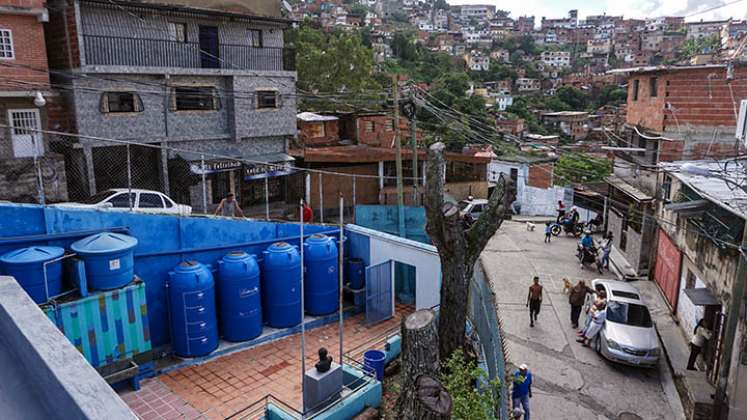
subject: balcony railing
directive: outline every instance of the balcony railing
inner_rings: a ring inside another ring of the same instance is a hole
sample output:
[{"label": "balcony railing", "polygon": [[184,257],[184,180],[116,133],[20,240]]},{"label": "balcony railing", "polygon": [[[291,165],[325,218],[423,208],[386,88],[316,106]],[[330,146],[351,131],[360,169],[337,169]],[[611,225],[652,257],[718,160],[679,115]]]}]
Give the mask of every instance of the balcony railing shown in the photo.
[{"label": "balcony railing", "polygon": [[256,47],[232,44],[219,44],[217,54],[201,50],[198,43],[151,39],[92,35],[83,35],[85,50],[85,58],[88,65],[148,67],[197,68],[215,68],[239,70],[295,71],[295,50],[289,48],[267,47]]}]

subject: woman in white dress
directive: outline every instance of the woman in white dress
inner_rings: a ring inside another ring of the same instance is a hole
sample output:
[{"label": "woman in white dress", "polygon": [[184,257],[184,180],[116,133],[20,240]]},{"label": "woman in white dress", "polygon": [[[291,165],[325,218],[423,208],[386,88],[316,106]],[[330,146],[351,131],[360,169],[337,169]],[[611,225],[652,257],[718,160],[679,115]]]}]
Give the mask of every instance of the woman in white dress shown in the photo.
[{"label": "woman in white dress", "polygon": [[599,301],[595,303],[594,311],[590,314],[592,318],[588,328],[584,331],[584,335],[576,340],[581,343],[586,347],[589,347],[591,341],[599,332],[603,326],[606,319],[606,301]]}]

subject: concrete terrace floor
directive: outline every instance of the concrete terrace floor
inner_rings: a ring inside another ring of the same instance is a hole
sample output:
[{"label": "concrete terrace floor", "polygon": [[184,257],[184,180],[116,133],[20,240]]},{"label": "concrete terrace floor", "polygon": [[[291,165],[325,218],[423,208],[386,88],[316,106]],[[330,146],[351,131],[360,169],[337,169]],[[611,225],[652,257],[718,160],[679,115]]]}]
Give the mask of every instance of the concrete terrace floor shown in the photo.
[{"label": "concrete terrace floor", "polygon": [[[575,255],[576,239],[569,237],[552,238],[550,245],[543,243],[544,235],[542,225],[532,232],[527,231],[524,223],[506,222],[491,240],[481,256],[481,261],[496,296],[499,315],[502,319],[509,346],[509,362],[514,366],[527,362],[534,376],[533,397],[530,404],[533,419],[611,419],[625,418],[656,419],[683,419],[682,409],[666,362],[662,356],[658,369],[642,369],[613,364],[608,362],[591,349],[583,347],[576,341],[575,331],[570,324],[570,308],[567,295],[562,292],[562,278],[569,278],[574,284],[580,279],[609,278],[614,277],[609,273],[600,276],[596,271],[580,268]],[[525,306],[529,286],[534,275],[539,275],[546,294],[535,328],[530,328],[528,310]],[[654,315],[659,312],[653,304],[652,311]]]},{"label": "concrete terrace floor", "polygon": [[[261,400],[268,394],[300,411],[302,407],[300,345],[300,333],[288,337],[245,350],[223,356],[197,365],[181,368],[142,382],[140,391],[125,390],[119,394],[140,419],[223,419]],[[367,349],[366,343],[375,341],[388,332],[399,327],[401,318],[414,310],[413,306],[397,305],[394,317],[378,324],[367,327],[363,313],[346,319],[344,326],[344,350],[356,359],[360,349]],[[305,350],[307,370],[312,368],[318,359],[317,352],[320,347],[326,347],[335,360],[339,359],[338,323],[332,323],[306,332]]]}]

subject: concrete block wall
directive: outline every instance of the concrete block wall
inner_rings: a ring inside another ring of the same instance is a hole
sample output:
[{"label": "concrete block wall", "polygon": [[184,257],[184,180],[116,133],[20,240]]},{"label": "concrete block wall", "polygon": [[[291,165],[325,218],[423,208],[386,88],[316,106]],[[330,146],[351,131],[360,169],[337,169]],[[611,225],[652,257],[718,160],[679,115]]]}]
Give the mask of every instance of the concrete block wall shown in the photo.
[{"label": "concrete block wall", "polygon": [[[13,366],[3,366],[3,372],[11,376],[3,380],[12,381],[22,386],[0,388],[0,409],[7,418],[20,418],[35,419],[40,418],[99,419],[119,420],[136,419],[135,415],[60,331],[55,327],[12,277],[2,276],[0,280],[0,329],[3,333],[0,343],[1,359],[12,360]],[[19,408],[18,403],[28,400],[28,395],[38,396],[32,403]]]}]

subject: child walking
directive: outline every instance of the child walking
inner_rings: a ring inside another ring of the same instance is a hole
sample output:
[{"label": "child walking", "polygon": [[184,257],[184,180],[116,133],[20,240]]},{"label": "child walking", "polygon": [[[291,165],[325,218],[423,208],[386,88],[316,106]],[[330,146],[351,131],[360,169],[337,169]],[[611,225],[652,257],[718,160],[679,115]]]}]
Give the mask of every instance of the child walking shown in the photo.
[{"label": "child walking", "polygon": [[552,230],[551,227],[551,223],[548,221],[545,226],[545,237],[544,242],[546,243],[550,243],[551,241]]}]

